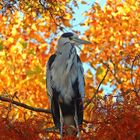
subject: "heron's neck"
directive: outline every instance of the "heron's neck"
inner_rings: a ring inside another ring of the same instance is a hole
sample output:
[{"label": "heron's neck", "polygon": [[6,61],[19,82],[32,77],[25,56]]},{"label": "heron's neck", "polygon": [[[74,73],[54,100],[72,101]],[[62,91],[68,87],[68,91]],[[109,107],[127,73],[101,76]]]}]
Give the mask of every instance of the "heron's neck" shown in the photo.
[{"label": "heron's neck", "polygon": [[68,41],[64,43],[61,45],[62,44],[58,44],[56,52],[56,55],[62,55],[62,57],[65,56],[65,58],[69,57],[69,55],[70,55],[75,51],[76,53],[76,48],[74,46],[74,44],[73,44]]}]

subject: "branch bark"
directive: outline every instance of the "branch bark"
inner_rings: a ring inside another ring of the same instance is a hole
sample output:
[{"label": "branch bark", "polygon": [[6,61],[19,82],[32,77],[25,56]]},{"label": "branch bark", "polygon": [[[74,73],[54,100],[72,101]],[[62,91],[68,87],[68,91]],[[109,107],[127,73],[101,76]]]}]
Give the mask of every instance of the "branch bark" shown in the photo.
[{"label": "branch bark", "polygon": [[103,78],[99,84],[94,94],[88,102],[87,100],[87,104],[85,105],[85,109],[87,107],[96,96],[98,94],[100,87],[105,79],[109,71],[109,68],[107,68],[106,72]]},{"label": "branch bark", "polygon": [[21,103],[19,102],[6,97],[0,96],[0,100],[4,102],[8,102],[13,104],[17,106],[19,106],[26,109],[37,112],[47,113],[51,114],[51,111],[49,109],[37,108],[27,105],[23,103]]},{"label": "branch bark", "polygon": [[132,62],[131,69],[131,84],[133,85],[134,91],[135,92],[137,97],[139,97],[138,93],[140,90],[140,88],[137,89],[136,87],[137,79],[135,79],[135,84],[134,81],[133,77],[134,79],[133,74],[134,70],[133,72],[134,65],[137,59],[138,61],[140,59],[140,55],[136,55]]}]

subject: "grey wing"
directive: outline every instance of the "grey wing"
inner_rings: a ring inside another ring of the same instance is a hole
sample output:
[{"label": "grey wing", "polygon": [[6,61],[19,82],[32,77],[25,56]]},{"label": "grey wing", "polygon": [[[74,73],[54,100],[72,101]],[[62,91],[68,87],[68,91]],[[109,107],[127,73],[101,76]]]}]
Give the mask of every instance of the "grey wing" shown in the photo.
[{"label": "grey wing", "polygon": [[85,85],[84,74],[84,70],[80,59],[78,55],[77,54],[78,68],[78,87],[79,85],[78,89],[79,87],[79,92],[83,101],[84,98],[85,96]]},{"label": "grey wing", "polygon": [[51,107],[51,111],[54,123],[57,128],[61,127],[60,126],[60,118],[59,113],[60,115],[59,111],[58,102],[57,96],[59,93],[54,87],[53,89],[52,83],[53,85],[53,81],[50,79],[52,79],[51,74],[51,67],[53,63],[55,60],[56,55],[54,53],[49,59],[47,65],[47,70],[46,75],[47,73],[46,83],[47,81],[46,85],[48,93],[48,95],[50,99]]},{"label": "grey wing", "polygon": [[78,94],[79,95],[77,100],[76,101],[77,110],[78,120],[78,124],[81,125],[82,125],[83,120],[84,106],[83,108],[84,101],[83,103],[85,94],[84,86],[85,88],[84,74],[84,70],[80,59],[78,55],[77,56],[78,73],[78,76],[74,88],[75,86],[75,90]]},{"label": "grey wing", "polygon": [[56,55],[54,54],[52,55],[51,56],[48,61],[46,71],[46,77],[47,75],[46,80],[46,86],[48,93],[48,95],[51,101],[53,94],[52,88],[51,75],[51,66],[55,59]]}]

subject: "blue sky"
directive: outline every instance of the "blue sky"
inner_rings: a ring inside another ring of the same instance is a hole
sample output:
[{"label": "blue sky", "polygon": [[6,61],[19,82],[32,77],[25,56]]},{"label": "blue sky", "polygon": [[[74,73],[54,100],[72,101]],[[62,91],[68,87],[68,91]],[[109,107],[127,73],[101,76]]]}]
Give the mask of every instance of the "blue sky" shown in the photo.
[{"label": "blue sky", "polygon": [[103,8],[106,2],[106,0],[85,0],[87,4],[79,4],[82,2],[79,1],[78,3],[79,7],[78,8],[73,6],[73,9],[75,13],[73,16],[73,18],[76,20],[72,20],[71,23],[74,27],[71,29],[75,30],[79,30],[81,34],[85,32],[84,31],[89,27],[83,27],[79,25],[80,23],[85,22],[83,21],[87,19],[85,18],[87,17],[83,16],[83,12],[84,13],[87,11],[93,6],[94,2],[98,2],[101,6]]}]

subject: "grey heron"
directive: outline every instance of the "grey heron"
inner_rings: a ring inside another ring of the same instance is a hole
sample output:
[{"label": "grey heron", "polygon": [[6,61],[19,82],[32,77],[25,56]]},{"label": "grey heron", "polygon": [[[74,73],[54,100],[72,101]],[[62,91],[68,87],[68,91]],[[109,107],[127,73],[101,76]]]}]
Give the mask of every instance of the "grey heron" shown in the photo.
[{"label": "grey heron", "polygon": [[[77,35],[70,32],[69,32],[62,34],[58,41],[56,52],[52,55],[50,57],[47,64],[47,89],[51,104],[51,110],[54,123],[56,128],[58,128],[60,131],[61,138],[63,134],[63,130],[64,126],[68,126],[66,128],[66,134],[68,135],[76,135],[80,136],[80,126],[82,125],[83,119],[83,101],[85,93],[84,88],[85,84],[84,80],[83,67],[80,59],[78,55],[77,54],[75,45],[76,46],[77,46],[81,44],[91,44],[90,42],[85,40],[79,39]],[[72,128],[75,128],[76,132],[75,134],[74,134],[73,130],[75,130]]]}]

